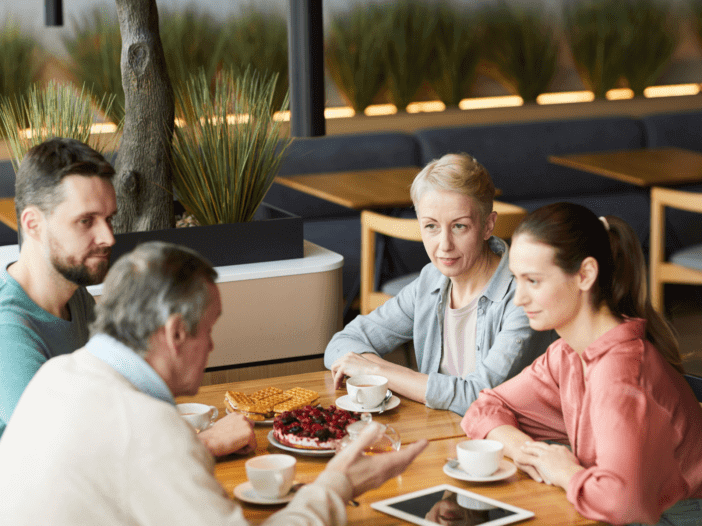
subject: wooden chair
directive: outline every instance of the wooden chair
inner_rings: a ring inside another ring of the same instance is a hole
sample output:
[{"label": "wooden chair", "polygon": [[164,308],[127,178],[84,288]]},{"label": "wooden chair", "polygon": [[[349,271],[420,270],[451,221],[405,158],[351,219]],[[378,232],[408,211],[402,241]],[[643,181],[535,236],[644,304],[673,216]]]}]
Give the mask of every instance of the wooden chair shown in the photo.
[{"label": "wooden chair", "polygon": [[651,194],[650,250],[649,262],[651,303],[655,309],[662,313],[664,312],[664,283],[702,285],[702,246],[698,245],[675,252],[667,262],[665,256],[665,207],[702,213],[702,193],[689,192],[658,187],[652,187]]},{"label": "wooden chair", "polygon": [[[392,295],[375,289],[376,255],[376,233],[390,237],[413,241],[421,241],[420,225],[416,219],[398,218],[388,216],[369,211],[362,211],[361,216],[361,272],[360,313],[366,315],[392,297]],[[527,212],[524,208],[507,203],[495,201],[493,207],[498,214],[493,234],[504,239],[510,239],[514,231],[521,220],[526,216]]]}]

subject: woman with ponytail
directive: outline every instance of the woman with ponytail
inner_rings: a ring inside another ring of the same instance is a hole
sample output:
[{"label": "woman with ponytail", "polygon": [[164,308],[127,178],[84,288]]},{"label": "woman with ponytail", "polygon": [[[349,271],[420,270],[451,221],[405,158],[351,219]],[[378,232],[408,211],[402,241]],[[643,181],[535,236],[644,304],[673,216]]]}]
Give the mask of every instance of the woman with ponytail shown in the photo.
[{"label": "woman with ponytail", "polygon": [[585,207],[559,202],[534,211],[517,227],[510,252],[510,267],[517,281],[514,302],[524,309],[533,330],[555,330],[560,337],[546,353],[516,377],[495,388],[483,391],[464,416],[461,426],[472,439],[490,438],[504,443],[506,455],[536,481],[561,486],[579,513],[586,517],[615,524],[636,523],[678,525],[698,524],[702,515],[702,410],[682,375],[681,360],[675,336],[665,320],[651,308],[647,293],[645,265],[640,245],[632,229],[619,217],[598,218]]}]

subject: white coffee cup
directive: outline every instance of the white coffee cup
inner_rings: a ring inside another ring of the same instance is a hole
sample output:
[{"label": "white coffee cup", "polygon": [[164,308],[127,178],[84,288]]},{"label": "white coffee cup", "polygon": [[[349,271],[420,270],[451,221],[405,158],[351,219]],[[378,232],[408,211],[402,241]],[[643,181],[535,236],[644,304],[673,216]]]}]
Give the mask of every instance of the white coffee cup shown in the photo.
[{"label": "white coffee cup", "polygon": [[266,498],[281,498],[288,494],[293,483],[295,475],[296,462],[296,458],[292,456],[283,454],[271,454],[254,457],[245,463],[246,474],[253,487],[254,491],[260,496]]},{"label": "white coffee cup", "polygon": [[177,408],[183,418],[198,432],[205,430],[215,421],[218,416],[218,411],[216,407],[198,403],[185,403],[183,404],[178,404]]},{"label": "white coffee cup", "polygon": [[360,405],[365,409],[371,409],[380,405],[387,393],[388,379],[385,377],[377,375],[356,375],[346,380],[346,388],[351,401]]},{"label": "white coffee cup", "polygon": [[458,461],[462,470],[471,476],[480,477],[486,477],[491,475],[496,472],[503,457],[503,444],[495,440],[484,439],[480,440],[469,440],[461,442],[456,446]]}]

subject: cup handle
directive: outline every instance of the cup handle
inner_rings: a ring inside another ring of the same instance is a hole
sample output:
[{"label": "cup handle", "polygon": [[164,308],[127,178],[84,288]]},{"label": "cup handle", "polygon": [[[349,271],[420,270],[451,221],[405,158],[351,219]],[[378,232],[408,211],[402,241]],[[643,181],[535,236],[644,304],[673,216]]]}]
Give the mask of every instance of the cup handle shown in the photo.
[{"label": "cup handle", "polygon": [[282,474],[278,473],[274,473],[274,477],[276,482],[276,490],[279,495],[285,484],[285,479]]},{"label": "cup handle", "polygon": [[360,404],[358,405],[363,405],[363,402],[361,398],[361,390],[357,390],[355,394],[355,403]]},{"label": "cup handle", "polygon": [[217,418],[219,413],[217,408],[213,406],[210,406],[210,410],[211,414],[210,421],[212,423],[214,423]]}]

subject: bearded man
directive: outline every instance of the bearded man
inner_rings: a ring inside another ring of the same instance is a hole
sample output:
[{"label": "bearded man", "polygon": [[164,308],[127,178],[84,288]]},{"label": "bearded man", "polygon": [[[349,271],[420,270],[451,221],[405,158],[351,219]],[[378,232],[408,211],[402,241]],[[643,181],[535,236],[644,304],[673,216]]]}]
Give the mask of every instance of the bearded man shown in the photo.
[{"label": "bearded man", "polygon": [[69,353],[85,345],[89,337],[88,324],[92,320],[95,301],[85,287],[102,282],[108,270],[111,248],[115,242],[110,221],[116,212],[116,197],[112,182],[114,170],[102,155],[83,143],[72,139],[54,138],[32,148],[25,156],[16,174],[15,201],[22,242],[19,259],[0,271],[0,369],[3,377],[0,383],[0,436],[27,384],[42,364],[52,357]]}]

